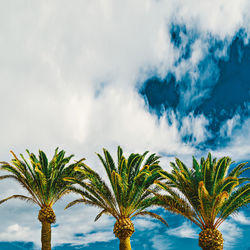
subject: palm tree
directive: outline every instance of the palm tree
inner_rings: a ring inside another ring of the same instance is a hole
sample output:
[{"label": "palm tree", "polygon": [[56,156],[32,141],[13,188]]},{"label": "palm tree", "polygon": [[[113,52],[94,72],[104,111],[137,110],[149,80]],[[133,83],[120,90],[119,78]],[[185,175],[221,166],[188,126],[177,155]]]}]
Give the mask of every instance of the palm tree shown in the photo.
[{"label": "palm tree", "polygon": [[171,163],[172,169],[171,173],[164,171],[160,172],[161,176],[165,178],[165,182],[161,181],[156,184],[168,192],[174,193],[178,196],[180,194],[185,197],[187,206],[193,211],[193,215],[188,218],[202,229],[199,235],[199,246],[205,250],[219,250],[223,249],[223,238],[221,232],[217,229],[227,217],[237,212],[241,208],[249,203],[250,199],[250,178],[242,177],[242,174],[250,167],[245,167],[247,163],[242,163],[231,169],[230,167],[232,163],[231,159],[228,157],[222,157],[217,161],[215,157],[213,160],[209,152],[207,159],[201,158],[200,165],[193,156],[193,164],[192,168],[187,168],[183,162],[176,158],[176,163]]},{"label": "palm tree", "polygon": [[40,150],[38,158],[32,153],[26,150],[29,156],[29,164],[21,153],[20,155],[22,160],[18,159],[16,155],[11,150],[11,152],[14,157],[11,161],[11,163],[3,162],[0,163],[1,165],[0,169],[11,173],[7,175],[0,176],[0,180],[5,179],[12,179],[17,182],[29,192],[29,196],[16,194],[0,201],[0,204],[14,198],[37,204],[41,208],[38,215],[38,219],[42,224],[41,236],[42,250],[51,250],[51,224],[56,222],[56,217],[52,207],[60,198],[69,192],[68,189],[70,183],[64,181],[64,177],[73,177],[77,179],[83,179],[83,174],[74,170],[84,159],[72,164],[66,166],[74,155],[71,155],[65,158],[65,151],[58,152],[58,147],[51,161],[49,162],[44,152]]},{"label": "palm tree", "polygon": [[65,207],[68,208],[78,203],[82,203],[96,207],[101,209],[100,213],[96,216],[95,221],[96,221],[104,214],[108,214],[114,217],[116,220],[113,231],[115,235],[120,241],[120,250],[131,250],[130,239],[135,230],[131,218],[138,216],[150,216],[161,221],[162,222],[167,225],[166,221],[160,216],[153,212],[145,210],[155,203],[155,198],[151,192],[157,191],[152,186],[155,180],[157,180],[160,176],[158,172],[162,168],[158,165],[160,157],[152,154],[144,161],[147,152],[141,155],[131,153],[127,160],[124,156],[122,150],[119,146],[117,152],[118,160],[117,167],[109,152],[103,148],[104,158],[99,154],[97,154],[105,169],[111,186],[108,186],[98,173],[83,163],[76,169],[86,176],[86,181],[80,181],[73,178],[65,178],[69,181],[79,185],[79,187],[75,186],[70,188],[71,191],[79,194],[83,197],[70,203]]}]

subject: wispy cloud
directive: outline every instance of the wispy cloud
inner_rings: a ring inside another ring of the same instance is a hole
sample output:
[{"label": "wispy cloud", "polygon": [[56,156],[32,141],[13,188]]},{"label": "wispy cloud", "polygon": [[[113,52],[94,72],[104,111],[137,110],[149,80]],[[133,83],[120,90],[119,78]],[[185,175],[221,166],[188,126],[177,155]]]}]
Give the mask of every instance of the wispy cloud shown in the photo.
[{"label": "wispy cloud", "polygon": [[239,212],[236,214],[231,216],[232,219],[238,223],[245,225],[250,225],[250,217],[247,217],[244,212]]},{"label": "wispy cloud", "polygon": [[218,150],[220,153],[220,155],[230,155],[235,160],[242,160],[240,159],[247,160],[249,157],[250,147],[249,143],[250,127],[250,120],[248,117],[242,124],[240,120],[237,120],[237,114],[236,117],[233,117],[232,120],[228,121],[229,125],[227,125],[227,131],[230,130],[228,133],[230,132],[231,133],[230,140],[226,146],[222,147]]},{"label": "wispy cloud", "polygon": [[159,235],[155,235],[151,240],[151,241],[153,244],[152,243],[152,247],[157,250],[163,250],[161,249],[168,250],[173,249],[171,240],[169,238]]},{"label": "wispy cloud", "polygon": [[190,238],[197,239],[198,237],[197,230],[193,228],[191,224],[187,222],[184,222],[182,225],[176,228],[171,229],[167,230],[167,234],[170,235],[177,237],[184,238]]},{"label": "wispy cloud", "polygon": [[226,221],[224,221],[219,228],[220,231],[222,232],[224,240],[224,245],[225,249],[233,249],[236,244],[240,241],[243,234],[242,233],[242,229],[234,223],[232,221],[228,220]]},{"label": "wispy cloud", "polygon": [[159,223],[155,222],[153,222],[153,221],[149,219],[144,219],[138,218],[133,221],[133,222],[136,229],[141,231],[150,230],[156,229],[160,227]]}]

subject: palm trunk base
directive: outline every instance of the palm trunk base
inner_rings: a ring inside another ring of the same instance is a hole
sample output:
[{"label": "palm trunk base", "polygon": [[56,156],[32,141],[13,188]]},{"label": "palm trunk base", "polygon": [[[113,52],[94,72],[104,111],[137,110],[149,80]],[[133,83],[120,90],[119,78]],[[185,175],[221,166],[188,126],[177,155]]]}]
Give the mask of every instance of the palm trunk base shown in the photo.
[{"label": "palm trunk base", "polygon": [[120,243],[119,248],[121,250],[131,250],[130,237],[128,237],[124,239],[120,239]]},{"label": "palm trunk base", "polygon": [[41,240],[42,246],[41,250],[51,250],[51,223],[44,221],[42,223]]},{"label": "palm trunk base", "polygon": [[207,228],[203,230],[202,230],[199,235],[199,246],[204,250],[223,250],[223,241],[224,241],[221,233],[218,229],[212,228]]},{"label": "palm trunk base", "polygon": [[213,248],[209,247],[204,247],[201,249],[206,250],[223,250],[223,246],[221,247],[211,247]]}]

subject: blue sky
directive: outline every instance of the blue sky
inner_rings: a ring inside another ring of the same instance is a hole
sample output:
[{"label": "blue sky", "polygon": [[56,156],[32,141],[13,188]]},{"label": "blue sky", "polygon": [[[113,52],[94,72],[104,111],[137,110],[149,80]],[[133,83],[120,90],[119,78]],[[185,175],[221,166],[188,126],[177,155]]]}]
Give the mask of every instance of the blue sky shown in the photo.
[{"label": "blue sky", "polygon": [[[1,91],[0,110],[2,121],[0,125],[0,159],[9,161],[11,148],[15,153],[24,153],[26,148],[35,153],[42,148],[50,157],[57,146],[69,153],[74,153],[76,160],[84,156],[92,167],[105,174],[95,154],[104,147],[114,154],[119,144],[126,153],[150,151],[162,155],[162,167],[169,170],[169,162],[178,157],[190,165],[192,155],[200,158],[210,151],[215,158],[228,155],[237,162],[250,161],[250,42],[250,4],[248,0],[212,0],[208,1],[192,0],[137,0],[122,1],[118,0],[78,1],[27,1],[17,1],[0,3],[0,87]],[[119,242],[112,233],[114,219],[105,216],[95,223],[96,209],[78,205],[64,212],[64,206],[75,197],[67,196],[55,206],[57,222],[53,227],[52,239],[53,249],[118,249]],[[134,221],[136,230],[132,238],[132,248],[137,250],[150,249],[199,249],[197,238],[199,229],[181,217],[157,210],[170,223],[168,228],[151,219],[139,218]],[[38,208],[20,201],[11,201],[0,206],[0,249],[40,249],[40,224],[37,218]],[[220,228],[226,242],[225,249],[250,249],[250,208],[244,208],[238,215],[229,218]],[[25,193],[16,183],[1,181],[0,186],[0,199],[15,193]]]}]

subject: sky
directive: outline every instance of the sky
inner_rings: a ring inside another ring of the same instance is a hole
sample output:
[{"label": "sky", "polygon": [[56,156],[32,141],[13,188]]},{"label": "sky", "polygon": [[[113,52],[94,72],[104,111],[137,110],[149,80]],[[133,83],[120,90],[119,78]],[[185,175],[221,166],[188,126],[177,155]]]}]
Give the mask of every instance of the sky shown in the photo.
[{"label": "sky", "polygon": [[[230,156],[236,163],[250,160],[250,6],[249,0],[129,0],[76,0],[70,1],[62,0],[24,1],[0,1],[0,140],[0,160],[11,161],[10,149],[17,154],[24,153],[26,148],[35,153],[41,148],[50,158],[56,147],[66,150],[68,155],[75,154],[75,159],[86,158],[89,165],[104,174],[95,152],[101,153],[103,146],[114,155],[119,144],[127,155],[133,152],[142,153],[147,150],[162,156],[161,162],[163,169],[170,169],[169,164],[176,156],[190,166],[192,155],[199,158],[211,152],[214,157]],[[114,221],[111,217],[103,216],[99,221],[93,222],[98,210],[80,205],[64,211],[65,205],[77,196],[70,195],[54,206],[57,220],[52,229],[53,250],[94,249],[118,249],[119,242],[112,233]],[[160,209],[156,211],[167,220],[169,228],[151,219],[139,218],[134,220],[136,231],[131,239],[132,248],[137,250],[150,249],[162,250],[197,249],[199,228],[180,217]],[[0,206],[0,249],[40,249],[40,223],[37,219],[39,208],[20,201],[13,200]],[[227,220],[220,228],[225,240],[225,249],[250,250],[250,208],[244,208],[241,212]],[[16,193],[26,193],[18,185],[9,181],[0,181],[0,199]]]}]

